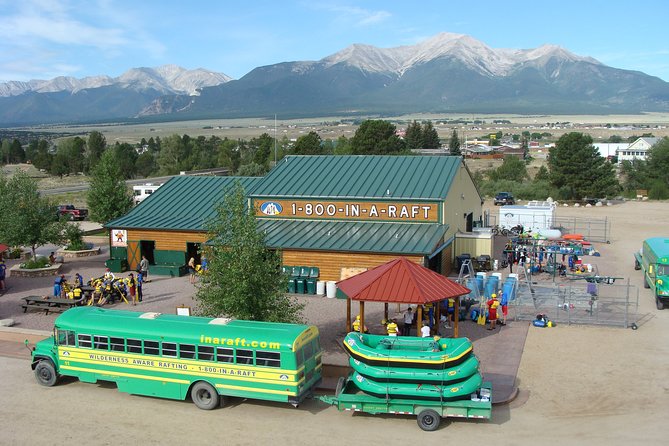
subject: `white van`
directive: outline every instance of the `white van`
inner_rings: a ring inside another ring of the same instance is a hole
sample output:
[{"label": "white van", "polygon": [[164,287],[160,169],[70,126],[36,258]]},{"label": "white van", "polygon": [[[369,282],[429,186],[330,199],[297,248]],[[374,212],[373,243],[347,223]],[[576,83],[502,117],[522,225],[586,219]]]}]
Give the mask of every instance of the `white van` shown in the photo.
[{"label": "white van", "polygon": [[133,186],[133,200],[136,205],[140,203],[158,189],[162,184],[158,184],[147,183],[143,185],[137,185]]}]

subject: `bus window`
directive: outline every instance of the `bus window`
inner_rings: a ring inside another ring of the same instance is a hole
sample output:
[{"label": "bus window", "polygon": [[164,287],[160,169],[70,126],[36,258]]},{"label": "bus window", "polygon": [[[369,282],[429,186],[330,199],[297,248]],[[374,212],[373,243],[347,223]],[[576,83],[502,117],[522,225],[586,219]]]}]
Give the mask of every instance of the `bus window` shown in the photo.
[{"label": "bus window", "polygon": [[172,357],[177,357],[177,350],[176,343],[167,342],[163,342],[162,345],[162,352],[163,356]]},{"label": "bus window", "polygon": [[112,337],[110,337],[110,346],[112,351],[121,351],[121,352],[125,351],[125,345],[124,338]]},{"label": "bus window", "polygon": [[251,350],[247,350],[237,349],[236,352],[236,363],[239,364],[253,364],[253,351]]},{"label": "bus window", "polygon": [[159,343],[160,342],[156,341],[145,340],[144,343],[144,353],[148,355],[158,355],[160,354],[159,347]]},{"label": "bus window", "polygon": [[195,347],[194,345],[186,344],[180,344],[180,358],[185,359],[194,359],[195,357]]},{"label": "bus window", "polygon": [[94,347],[95,349],[108,350],[108,338],[107,336],[103,336],[95,335],[94,338]]},{"label": "bus window", "polygon": [[214,359],[214,347],[210,346],[198,346],[197,351],[198,349],[198,360],[213,361]]},{"label": "bus window", "polygon": [[88,335],[79,334],[78,337],[78,343],[79,347],[88,348],[92,348],[91,337],[92,336]]},{"label": "bus window", "polygon": [[303,363],[303,349],[301,349],[296,352],[295,356],[296,368],[299,368]]},{"label": "bus window", "polygon": [[305,361],[309,359],[313,356],[314,352],[314,350],[311,342],[305,345],[303,350],[304,352],[304,357]]},{"label": "bus window", "polygon": [[276,352],[260,351],[256,351],[256,365],[263,366],[276,367],[280,367],[280,353]]},{"label": "bus window", "polygon": [[142,341],[138,339],[127,339],[127,352],[130,353],[142,353]]},{"label": "bus window", "polygon": [[75,346],[76,344],[75,339],[75,335],[74,331],[68,330],[57,330],[57,341],[58,345],[64,345]]},{"label": "bus window", "polygon": [[227,362],[231,363],[234,362],[233,354],[233,350],[231,349],[219,347],[217,349],[217,361],[220,362]]}]

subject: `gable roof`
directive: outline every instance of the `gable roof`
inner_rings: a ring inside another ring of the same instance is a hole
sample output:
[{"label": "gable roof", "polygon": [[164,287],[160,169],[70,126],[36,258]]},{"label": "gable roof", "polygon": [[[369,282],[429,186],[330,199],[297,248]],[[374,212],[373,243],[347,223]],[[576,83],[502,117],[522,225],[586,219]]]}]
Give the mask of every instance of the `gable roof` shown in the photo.
[{"label": "gable roof", "polygon": [[205,222],[216,215],[216,206],[220,203],[227,192],[239,181],[248,195],[263,178],[259,177],[183,176],[175,176],[168,181],[126,215],[106,223],[104,227],[111,228],[184,230],[205,231]]},{"label": "gable roof", "polygon": [[269,173],[250,195],[254,197],[271,197],[332,198],[345,197],[349,199],[361,198],[386,200],[409,199],[445,199],[455,176],[462,165],[461,158],[452,156],[368,156],[364,155],[334,156],[321,155],[315,156],[298,156],[293,155],[285,158]]}]

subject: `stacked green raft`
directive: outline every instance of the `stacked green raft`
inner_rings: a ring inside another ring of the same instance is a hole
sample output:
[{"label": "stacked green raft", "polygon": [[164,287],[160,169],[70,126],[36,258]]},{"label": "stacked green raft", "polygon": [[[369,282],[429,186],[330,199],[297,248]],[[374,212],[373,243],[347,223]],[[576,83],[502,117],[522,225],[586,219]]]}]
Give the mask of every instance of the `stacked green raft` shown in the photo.
[{"label": "stacked green raft", "polygon": [[381,398],[405,398],[435,400],[453,400],[468,399],[482,386],[482,380],[479,370],[479,361],[473,353],[471,341],[467,338],[443,339],[434,340],[429,338],[397,337],[362,334],[353,331],[344,338],[344,347],[351,356],[349,363],[353,370],[349,378],[362,392]]}]

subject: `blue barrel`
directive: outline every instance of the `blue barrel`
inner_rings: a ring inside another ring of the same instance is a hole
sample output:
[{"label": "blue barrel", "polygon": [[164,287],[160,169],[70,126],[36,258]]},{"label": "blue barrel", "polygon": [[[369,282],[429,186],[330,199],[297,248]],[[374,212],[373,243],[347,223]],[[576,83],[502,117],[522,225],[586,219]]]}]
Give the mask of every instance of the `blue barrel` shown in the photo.
[{"label": "blue barrel", "polygon": [[471,290],[469,294],[468,293],[468,298],[475,299],[477,298],[477,294],[481,294],[475,292],[477,287],[478,287],[477,280],[472,278],[468,278],[470,279],[467,279],[467,287]]},{"label": "blue barrel", "polygon": [[484,294],[486,298],[486,299],[490,299],[492,295],[493,294],[497,292],[497,282],[494,280],[490,280],[493,278],[491,278],[486,282]]},{"label": "blue barrel", "polygon": [[507,295],[509,300],[510,301],[516,299],[515,286],[516,279],[512,278],[507,278],[504,284],[503,285],[503,294]]},{"label": "blue barrel", "polygon": [[476,277],[476,281],[479,292],[479,294],[483,294],[484,290],[484,286],[485,282],[484,281],[484,277],[480,275],[477,275]]}]

